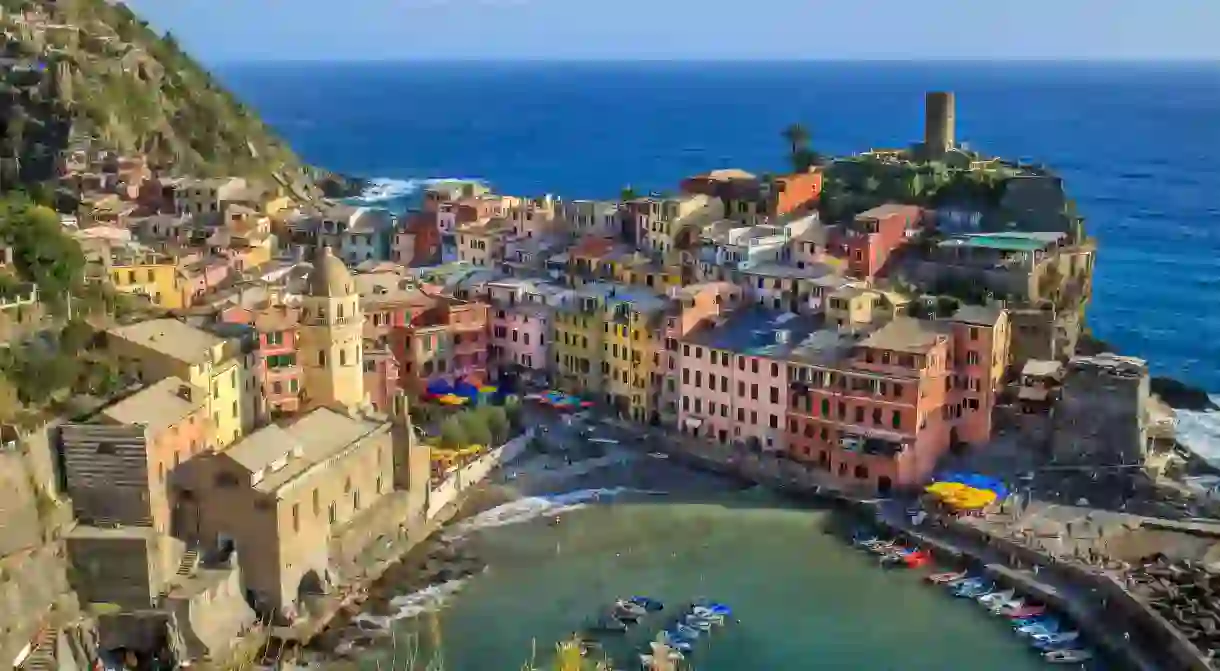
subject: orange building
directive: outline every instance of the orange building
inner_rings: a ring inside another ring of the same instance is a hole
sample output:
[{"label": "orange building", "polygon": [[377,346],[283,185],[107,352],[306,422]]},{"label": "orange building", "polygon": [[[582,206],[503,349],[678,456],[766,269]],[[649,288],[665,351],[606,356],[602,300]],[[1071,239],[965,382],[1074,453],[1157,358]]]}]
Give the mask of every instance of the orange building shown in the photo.
[{"label": "orange building", "polygon": [[919,320],[901,316],[860,339],[847,334],[823,335],[795,349],[788,358],[787,448],[792,457],[818,466],[836,477],[884,493],[896,488],[915,486],[927,481],[940,459],[954,443],[983,444],[991,438],[991,414],[1008,354],[1008,312],[967,306],[949,319]]},{"label": "orange building", "polygon": [[61,434],[65,478],[77,517],[88,524],[118,523],[127,526],[150,527],[163,534],[188,532],[192,530],[173,528],[186,521],[174,518],[177,498],[173,471],[183,463],[210,448],[212,424],[208,415],[206,391],[192,387],[182,380],[170,377],[155,383],[103,409],[87,422],[64,424]]}]

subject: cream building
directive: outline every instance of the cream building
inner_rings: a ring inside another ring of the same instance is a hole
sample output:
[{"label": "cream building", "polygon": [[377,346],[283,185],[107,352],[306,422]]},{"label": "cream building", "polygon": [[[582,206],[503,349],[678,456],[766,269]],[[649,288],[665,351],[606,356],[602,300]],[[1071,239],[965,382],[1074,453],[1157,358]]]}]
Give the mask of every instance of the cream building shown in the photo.
[{"label": "cream building", "polygon": [[303,371],[303,385],[306,405],[311,407],[356,408],[365,404],[362,340],[364,319],[355,282],[343,262],[335,256],[329,247],[321,247],[316,253],[306,292],[301,301],[299,340],[299,361]]},{"label": "cream building", "polygon": [[222,447],[232,444],[252,428],[253,418],[254,391],[245,387],[245,366],[253,366],[253,354],[245,355],[236,341],[224,339],[180,321],[166,318],[112,328],[107,331],[107,347],[123,369],[147,384],[175,377],[207,392],[206,400],[207,410],[212,422],[211,447]]}]

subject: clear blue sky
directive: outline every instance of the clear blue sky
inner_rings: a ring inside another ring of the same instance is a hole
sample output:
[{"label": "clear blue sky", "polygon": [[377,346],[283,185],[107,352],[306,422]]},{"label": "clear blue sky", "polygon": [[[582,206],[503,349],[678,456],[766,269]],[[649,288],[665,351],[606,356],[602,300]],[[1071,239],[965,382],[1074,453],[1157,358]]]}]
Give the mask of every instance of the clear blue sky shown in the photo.
[{"label": "clear blue sky", "polygon": [[456,59],[807,59],[1042,60],[1220,60],[1220,0],[468,0],[129,0],[129,4],[158,28],[171,30],[186,48],[207,62]]}]

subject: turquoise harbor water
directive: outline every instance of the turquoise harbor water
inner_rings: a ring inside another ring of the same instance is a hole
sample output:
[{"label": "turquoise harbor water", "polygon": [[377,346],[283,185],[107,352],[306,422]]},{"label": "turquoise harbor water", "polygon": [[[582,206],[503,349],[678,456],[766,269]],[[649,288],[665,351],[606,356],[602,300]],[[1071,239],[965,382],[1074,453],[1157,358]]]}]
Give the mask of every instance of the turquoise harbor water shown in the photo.
[{"label": "turquoise harbor water", "polygon": [[[922,581],[920,572],[882,569],[875,557],[861,552],[821,530],[828,513],[792,507],[759,490],[641,495],[628,493],[598,503],[591,501],[588,489],[551,497],[525,497],[473,518],[456,531],[489,566],[485,572],[460,583],[450,583],[394,600],[404,615],[436,608],[438,596],[446,602],[434,615],[392,622],[400,641],[417,632],[426,641],[432,620],[439,626],[447,671],[517,670],[536,644],[541,658],[615,597],[650,595],[672,606],[703,596],[731,604],[740,622],[729,625],[698,646],[689,659],[699,671],[805,671],[809,669],[945,671],[957,668],[1026,671],[1046,666],[1014,636],[1006,623],[993,618],[971,601],[955,599]],[[637,669],[635,654],[666,622],[664,613],[651,617],[623,638],[606,637],[617,669]],[[390,656],[384,649],[361,653],[363,667]],[[645,459],[636,469],[670,468]],[[676,468],[665,479],[683,477]]]}]

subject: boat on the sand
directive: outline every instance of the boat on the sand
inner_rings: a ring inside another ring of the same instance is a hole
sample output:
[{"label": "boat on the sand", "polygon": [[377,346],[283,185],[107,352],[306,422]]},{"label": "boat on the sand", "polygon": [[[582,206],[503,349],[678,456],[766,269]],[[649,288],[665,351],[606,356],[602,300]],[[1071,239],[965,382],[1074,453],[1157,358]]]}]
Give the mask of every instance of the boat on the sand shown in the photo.
[{"label": "boat on the sand", "polygon": [[1093,653],[1086,649],[1068,649],[1044,652],[1043,657],[1048,663],[1057,664],[1070,664],[1079,663],[1091,660],[1093,657]]},{"label": "boat on the sand", "polygon": [[948,584],[958,580],[963,579],[968,577],[968,573],[964,571],[959,572],[951,572],[937,573],[926,576],[925,580],[934,584]]},{"label": "boat on the sand", "polygon": [[1043,633],[1036,633],[1031,635],[1031,639],[1037,643],[1046,643],[1051,644],[1073,642],[1077,641],[1080,637],[1080,631],[1074,631]]},{"label": "boat on the sand", "polygon": [[1026,600],[1020,597],[1016,597],[1005,601],[993,602],[990,608],[991,612],[996,615],[1007,614],[1023,608],[1026,604]]},{"label": "boat on the sand", "polygon": [[1046,610],[1045,606],[1033,604],[1026,604],[1014,610],[1003,610],[1000,614],[1006,617],[1013,618],[1024,618],[1044,614]]},{"label": "boat on the sand", "polygon": [[978,597],[976,599],[982,606],[989,607],[997,603],[1005,602],[1013,598],[1016,590],[1010,590],[991,592]]}]

